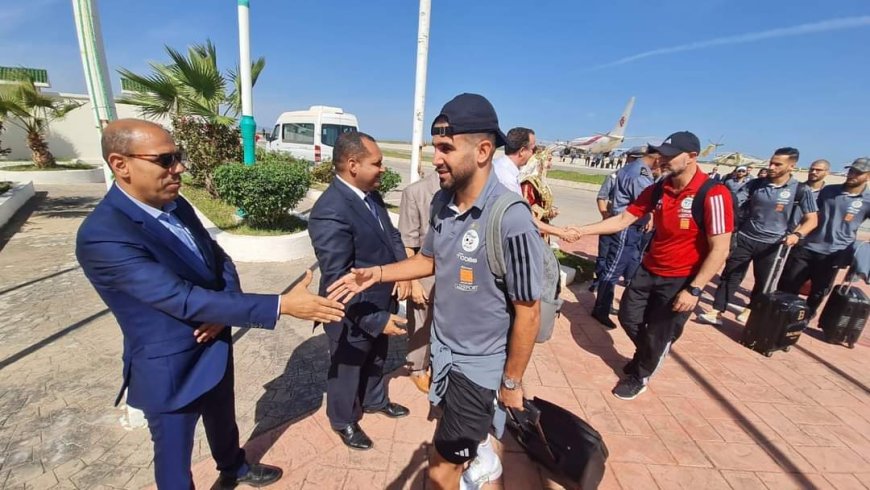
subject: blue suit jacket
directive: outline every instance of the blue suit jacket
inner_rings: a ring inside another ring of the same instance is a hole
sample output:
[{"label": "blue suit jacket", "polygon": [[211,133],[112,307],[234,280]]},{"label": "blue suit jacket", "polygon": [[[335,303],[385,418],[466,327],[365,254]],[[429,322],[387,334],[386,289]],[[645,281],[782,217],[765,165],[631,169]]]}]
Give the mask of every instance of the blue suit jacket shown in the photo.
[{"label": "blue suit jacket", "polygon": [[135,204],[114,185],[80,227],[77,237],[76,254],[85,274],[116,318],[123,332],[123,382],[116,405],[127,387],[127,404],[145,411],[164,412],[182,408],[215,386],[225,376],[232,354],[230,328],[224,329],[218,337],[204,344],[196,343],[193,332],[202,323],[213,323],[249,327],[273,328],[277,320],[277,295],[242,294],[234,264],[207,232],[188,203],[179,196],[175,214],[191,232],[205,259],[205,263],[159,222]]},{"label": "blue suit jacket", "polygon": [[[320,294],[326,296],[326,287],[353,269],[387,264],[399,261],[407,257],[398,231],[392,224],[382,200],[378,194],[376,198],[379,224],[365,203],[346,185],[335,179],[314,205],[309,218],[309,233],[321,271]],[[325,325],[325,332],[337,342],[346,329],[349,341],[370,339],[381,334],[389,318],[390,313],[396,311],[397,303],[392,297],[393,282],[376,285],[357,295],[346,306],[344,320]]]}]

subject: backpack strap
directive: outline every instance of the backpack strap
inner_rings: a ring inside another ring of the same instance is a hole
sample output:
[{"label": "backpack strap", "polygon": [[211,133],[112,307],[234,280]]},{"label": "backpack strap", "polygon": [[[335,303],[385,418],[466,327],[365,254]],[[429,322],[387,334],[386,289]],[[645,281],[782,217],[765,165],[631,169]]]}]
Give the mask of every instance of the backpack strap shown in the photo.
[{"label": "backpack strap", "polygon": [[490,270],[496,278],[497,282],[501,281],[503,286],[503,281],[506,274],[506,267],[504,255],[501,225],[505,214],[508,208],[514,204],[521,203],[530,209],[528,203],[520,196],[513,192],[505,192],[497,197],[493,204],[491,205],[485,227],[485,239],[487,255],[487,260]]},{"label": "backpack strap", "polygon": [[664,191],[663,187],[664,183],[664,178],[658,182],[654,183],[653,186],[651,198],[651,203],[653,210],[657,207],[663,196]]},{"label": "backpack strap", "polygon": [[693,199],[691,211],[693,220],[695,221],[696,225],[701,232],[705,233],[706,229],[705,216],[706,198],[710,190],[716,185],[720,185],[716,180],[708,178],[701,186]]}]

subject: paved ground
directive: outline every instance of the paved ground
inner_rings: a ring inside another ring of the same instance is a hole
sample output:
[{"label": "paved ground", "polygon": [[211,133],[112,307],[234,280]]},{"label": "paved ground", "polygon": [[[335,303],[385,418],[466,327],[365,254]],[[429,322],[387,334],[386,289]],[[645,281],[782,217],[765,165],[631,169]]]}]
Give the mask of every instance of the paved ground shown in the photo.
[{"label": "paved ground", "polygon": [[[742,327],[730,321],[720,330],[691,323],[646,394],[627,403],[609,395],[618,371],[631,353],[627,337],[619,331],[605,333],[588,315],[593,296],[578,285],[565,293],[566,307],[552,340],[537,347],[526,380],[529,394],[552,400],[584,417],[603,434],[611,454],[602,488],[870,488],[870,343],[866,338],[853,350],[823,343],[815,329],[806,332],[794,350],[765,359],[734,342]],[[73,256],[73,232],[102,193],[101,186],[43,187],[28,221],[0,230],[0,410],[0,488],[139,488],[152,484],[151,449],[147,428],[125,429],[119,421],[126,412],[111,407],[120,379],[120,331],[81,273]],[[286,476],[276,488],[423,488],[428,445],[433,429],[425,398],[412,387],[401,368],[393,372],[390,387],[393,399],[412,407],[412,416],[398,421],[368,415],[361,424],[375,438],[375,451],[350,453],[328,429],[322,405],[326,360],[326,339],[304,322],[282,320],[275,331],[236,331],[236,362],[238,421],[250,453],[285,468]],[[501,449],[506,471],[500,486],[509,489],[559,488],[508,437]],[[281,291],[311,264],[302,261],[288,264],[239,264],[244,286],[251,291]],[[195,449],[197,486],[207,489],[216,478],[203,437]],[[403,352],[400,342],[391,348],[391,366],[397,366]],[[574,248],[581,254],[594,252],[594,240],[583,241]]]}]

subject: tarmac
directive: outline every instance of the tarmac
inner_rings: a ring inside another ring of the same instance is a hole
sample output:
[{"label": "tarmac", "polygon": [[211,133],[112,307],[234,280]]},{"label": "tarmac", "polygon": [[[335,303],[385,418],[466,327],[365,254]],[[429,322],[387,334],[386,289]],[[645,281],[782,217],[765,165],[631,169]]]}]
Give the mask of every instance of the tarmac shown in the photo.
[{"label": "tarmac", "polygon": [[[550,400],[578,414],[600,431],[610,453],[601,489],[700,488],[719,489],[870,488],[870,341],[865,334],[854,350],[825,343],[818,328],[808,328],[792,351],[766,358],[737,343],[742,327],[729,312],[722,327],[703,326],[691,321],[646,392],[634,401],[617,400],[610,393],[633,349],[622,330],[605,331],[588,315],[595,297],[578,283],[564,292],[565,305],[552,339],[536,347],[524,381],[527,395]],[[74,257],[75,230],[104,193],[103,185],[38,186],[37,196],[0,234],[0,357],[0,488],[147,488],[153,486],[152,450],[148,429],[113,404],[121,379],[121,334],[114,319],[84,277]],[[411,407],[411,416],[397,420],[367,414],[360,423],[376,444],[372,451],[350,451],[328,427],[323,403],[328,359],[326,338],[308,322],[282,319],[274,331],[234,329],[237,419],[249,457],[283,467],[286,476],[270,489],[428,488],[425,472],[435,420],[431,420],[427,399],[405,378],[403,338],[390,343],[389,387],[392,400]],[[550,473],[533,463],[509,435],[497,447],[503,458],[504,476],[489,488],[520,489],[561,488]],[[281,292],[314,264],[314,258],[287,263],[238,263],[244,289],[253,292]],[[213,486],[217,476],[200,428],[194,450],[194,478],[199,489]],[[596,240],[587,238],[564,248],[581,255],[594,256]],[[709,286],[701,307],[709,308],[712,290]]]}]

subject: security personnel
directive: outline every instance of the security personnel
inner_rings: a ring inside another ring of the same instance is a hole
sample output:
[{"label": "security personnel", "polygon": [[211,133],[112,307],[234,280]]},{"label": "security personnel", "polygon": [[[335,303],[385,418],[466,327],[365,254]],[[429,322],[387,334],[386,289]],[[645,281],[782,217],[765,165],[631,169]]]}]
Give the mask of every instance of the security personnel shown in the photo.
[{"label": "security personnel", "polygon": [[[600,235],[598,239],[598,245],[597,254],[594,272],[595,276],[589,288],[589,292],[595,292],[600,279],[604,274],[607,256],[612,245],[617,235]],[[606,219],[612,216],[612,191],[616,182],[617,171],[606,177],[597,194],[596,203],[602,219]]]},{"label": "security personnel", "polygon": [[[786,147],[776,150],[770,160],[768,177],[755,180],[738,190],[738,202],[744,202],[740,212],[746,213],[740,225],[735,242],[720,279],[711,311],[698,315],[699,322],[714,325],[722,325],[720,316],[726,309],[727,303],[731,302],[751,263],[755,279],[752,297],[759,293],[773,265],[779,245],[793,246],[815,228],[817,223],[817,207],[812,194],[791,176],[799,157],[798,149]],[[803,214],[799,225],[792,230],[790,224],[796,205]],[[750,311],[748,307],[736,318],[744,323]]]},{"label": "security personnel", "polygon": [[[709,189],[703,204],[703,227],[699,227],[692,217],[692,204],[697,194],[709,177],[698,168],[697,160],[700,149],[699,139],[689,131],[672,134],[660,146],[651,148],[659,154],[662,171],[671,173],[659,185],[648,187],[623,213],[603,221],[575,229],[582,235],[615,233],[628,227],[652,212],[655,224],[655,233],[648,253],[644,255],[642,265],[624,293],[619,311],[619,321],[636,347],[634,358],[622,369],[626,375],[612,391],[617,398],[631,400],[645,391],[651,377],[663,361],[671,346],[680,336],[692,310],[696,307],[702,288],[722,266],[728,254],[733,223],[733,211],[730,191],[718,183]],[[661,188],[661,198],[654,203],[653,190]]]},{"label": "security personnel", "polygon": [[[648,219],[644,218],[625,228],[615,235],[605,260],[605,267],[602,275],[598,281],[596,301],[592,311],[591,316],[608,329],[613,329],[617,326],[610,318],[616,284],[627,270],[636,270],[636,264],[640,262],[641,248],[645,225]],[[623,212],[631,202],[635,201],[642,191],[653,183],[652,167],[656,165],[657,155],[653,153],[648,153],[646,147],[635,147],[628,151],[630,161],[617,172],[613,188],[611,192],[612,200],[611,211],[614,216]]]},{"label": "security personnel", "polygon": [[818,202],[818,226],[789,257],[786,267],[779,283],[779,291],[797,294],[804,282],[809,279],[811,283],[811,289],[807,301],[811,317],[815,315],[817,309],[829,291],[838,267],[847,266],[851,261],[859,227],[870,215],[870,190],[866,184],[870,175],[870,158],[858,158],[848,167],[847,180],[842,184],[826,186],[819,191]]}]

